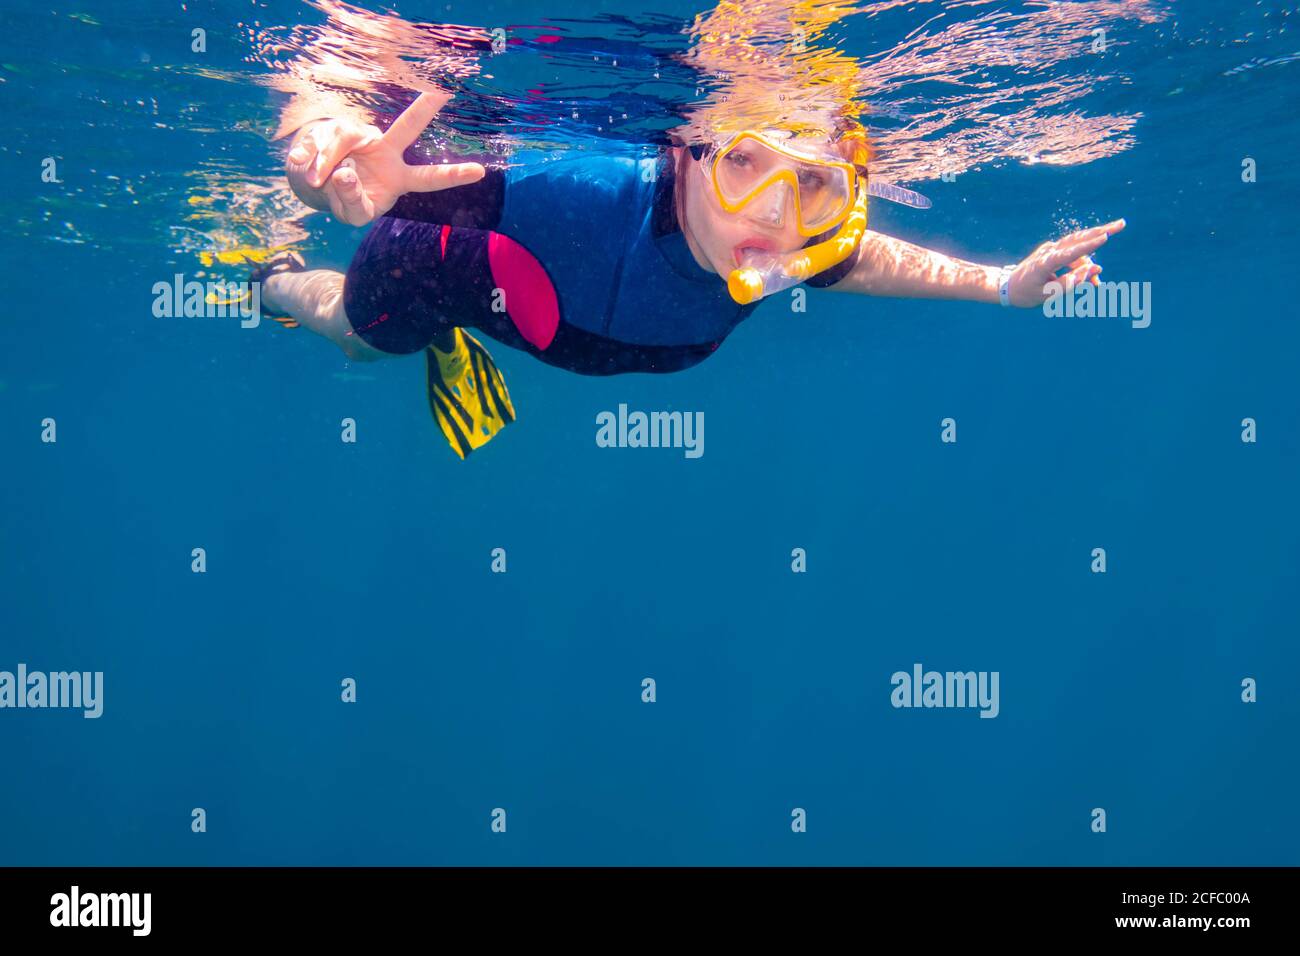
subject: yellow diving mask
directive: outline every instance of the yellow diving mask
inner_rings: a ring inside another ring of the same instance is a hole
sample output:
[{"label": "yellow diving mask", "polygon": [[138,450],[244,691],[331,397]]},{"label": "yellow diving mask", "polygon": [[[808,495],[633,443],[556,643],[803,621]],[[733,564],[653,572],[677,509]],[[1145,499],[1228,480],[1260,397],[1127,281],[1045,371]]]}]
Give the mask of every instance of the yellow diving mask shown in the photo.
[{"label": "yellow diving mask", "polygon": [[816,131],[810,136],[788,130],[742,131],[721,142],[689,148],[723,209],[782,229],[787,208],[792,205],[799,235],[810,238],[835,230],[826,240],[785,254],[751,250],[726,280],[733,300],[745,305],[806,280],[845,261],[855,253],[866,230],[868,194],[918,208],[929,208],[929,199],[897,185],[871,182],[868,176],[869,151],[866,130],[855,121],[832,138]]},{"label": "yellow diving mask", "polygon": [[832,143],[802,139],[788,130],[743,131],[725,142],[691,148],[724,211],[732,214],[744,211],[755,219],[780,228],[788,205],[792,200],[798,232],[805,237],[812,237],[835,227],[849,215],[856,197],[858,171]]},{"label": "yellow diving mask", "polygon": [[824,136],[804,137],[790,130],[743,131],[722,142],[690,148],[723,209],[781,229],[787,208],[792,204],[799,235],[810,238],[836,228],[835,234],[825,241],[783,255],[751,249],[726,281],[731,297],[740,304],[747,304],[796,284],[838,264],[854,253],[867,225],[867,145],[865,129],[857,124],[831,141]]}]

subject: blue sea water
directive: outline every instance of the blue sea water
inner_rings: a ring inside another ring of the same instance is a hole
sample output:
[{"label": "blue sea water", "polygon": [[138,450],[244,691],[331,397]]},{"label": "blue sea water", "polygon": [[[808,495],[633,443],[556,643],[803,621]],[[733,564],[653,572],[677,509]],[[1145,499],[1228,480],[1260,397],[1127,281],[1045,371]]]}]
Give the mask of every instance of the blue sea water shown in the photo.
[{"label": "blue sea water", "polygon": [[[452,456],[429,419],[420,359],[356,366],[308,332],[151,315],[152,285],[193,267],[168,230],[189,212],[181,185],[203,164],[270,177],[278,155],[260,132],[274,112],[238,24],[316,22],[320,11],[298,4],[54,2],[34,11],[5,8],[0,103],[10,143],[0,150],[15,226],[0,236],[8,296],[0,355],[0,669],[103,671],[105,712],[0,709],[0,864],[954,864],[1207,865],[1300,863],[1297,793],[1300,410],[1293,263],[1300,195],[1293,7],[1176,2],[1162,23],[1120,28],[1121,45],[1093,69],[1127,77],[1093,94],[1091,109],[1138,114],[1131,149],[1081,165],[998,163],[922,184],[933,210],[873,206],[872,227],[979,262],[1010,262],[1073,227],[1125,217],[1129,226],[1098,253],[1108,279],[1152,283],[1151,327],[978,305],[810,294],[804,314],[769,301],[706,362],[679,375],[578,378],[496,346],[520,418],[465,463]],[[619,407],[704,411],[706,454],[596,447],[595,415]],[[891,707],[891,674],[920,662],[926,669],[1000,672],[1000,713]],[[403,4],[402,16],[491,26],[592,14],[587,4]],[[343,268],[363,231],[318,224],[312,262]],[[602,13],[689,18],[700,7],[615,0]],[[873,49],[872,17],[847,23],[842,46],[860,56]],[[189,30],[209,30],[211,61],[195,63]],[[920,25],[939,5],[919,3],[890,15]],[[57,156],[62,187],[40,181],[43,157]],[[358,442],[340,442],[342,418],[357,420]],[[491,573],[492,549],[507,551],[508,573]],[[945,417],[957,420],[958,442],[939,441]],[[807,573],[791,573],[793,548],[807,550]],[[791,832],[792,809],[807,810],[807,833]],[[357,702],[340,701],[342,679],[356,679]],[[1243,418],[1257,421],[1258,442],[1241,441]],[[1243,679],[1257,680],[1258,702],[1241,701]],[[191,549],[202,547],[207,573],[191,573]],[[491,832],[493,809],[507,810],[507,832]],[[41,442],[44,418],[57,421],[57,443]],[[641,702],[644,677],[657,681],[657,702]],[[191,810],[202,807],[208,832],[191,832]],[[1097,547],[1107,550],[1106,574],[1089,570]],[[1106,809],[1106,833],[1091,831],[1093,808]]]}]

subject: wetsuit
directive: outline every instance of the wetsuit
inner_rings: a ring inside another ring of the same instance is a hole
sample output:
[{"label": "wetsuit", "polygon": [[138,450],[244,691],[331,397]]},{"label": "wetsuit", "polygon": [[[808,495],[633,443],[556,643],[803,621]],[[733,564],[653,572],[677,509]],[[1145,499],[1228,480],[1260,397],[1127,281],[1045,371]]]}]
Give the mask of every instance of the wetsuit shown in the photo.
[{"label": "wetsuit", "polygon": [[[405,155],[408,163],[475,160],[484,163],[487,175],[477,183],[436,192],[406,194],[371,228],[348,269],[343,303],[352,328],[373,347],[394,354],[419,352],[452,326],[476,329],[506,345],[532,353],[544,362],[582,374],[601,375],[629,372],[669,372],[687,368],[709,356],[758,303],[742,307],[732,300],[721,277],[698,266],[675,217],[673,166],[666,151],[642,161],[635,156],[581,155],[553,162],[534,151],[516,151],[507,167],[497,157],[429,157],[414,147]],[[848,272],[848,263],[808,280],[810,285],[827,286]]]}]

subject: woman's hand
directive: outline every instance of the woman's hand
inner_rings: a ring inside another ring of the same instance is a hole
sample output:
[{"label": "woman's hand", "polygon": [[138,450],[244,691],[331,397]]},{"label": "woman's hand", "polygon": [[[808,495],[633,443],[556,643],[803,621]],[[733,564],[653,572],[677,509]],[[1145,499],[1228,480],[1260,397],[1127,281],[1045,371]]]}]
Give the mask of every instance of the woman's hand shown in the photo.
[{"label": "woman's hand", "polygon": [[338,219],[353,226],[363,225],[384,214],[406,193],[435,191],[476,182],[486,174],[483,165],[474,163],[407,165],[402,155],[453,95],[445,92],[423,93],[383,133],[376,126],[347,120],[325,120],[303,128],[295,138],[286,160],[286,175],[295,194],[306,204],[317,209],[329,208]]},{"label": "woman's hand", "polygon": [[[1078,231],[1054,242],[1045,242],[1015,268],[1008,285],[1008,296],[1012,305],[1022,307],[1036,307],[1049,298],[1053,290],[1044,288],[1055,281],[1066,292],[1072,291],[1076,284],[1088,282],[1099,284],[1100,267],[1093,263],[1090,255],[1113,235],[1125,228],[1125,221],[1121,219],[1106,224]],[[1068,270],[1064,275],[1057,275],[1062,267]]]}]

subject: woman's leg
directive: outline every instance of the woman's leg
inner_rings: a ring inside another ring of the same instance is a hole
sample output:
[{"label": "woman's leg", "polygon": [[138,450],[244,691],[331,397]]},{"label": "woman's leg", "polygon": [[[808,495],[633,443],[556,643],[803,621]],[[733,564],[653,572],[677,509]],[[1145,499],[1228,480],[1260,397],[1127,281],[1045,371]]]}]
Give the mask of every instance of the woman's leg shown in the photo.
[{"label": "woman's leg", "polygon": [[354,332],[344,309],[343,296],[345,275],[331,270],[312,270],[301,272],[282,272],[273,274],[262,281],[261,298],[271,307],[287,313],[301,325],[334,342],[352,361],[374,361],[390,354],[373,347]]},{"label": "woman's leg", "polygon": [[370,229],[350,263],[342,292],[343,304],[355,337],[363,339],[368,346],[389,355],[419,354],[432,344],[447,351],[453,342],[454,325],[467,324],[462,302],[464,289],[475,282],[473,271],[457,269],[445,260],[445,233],[449,227],[382,216]]}]

